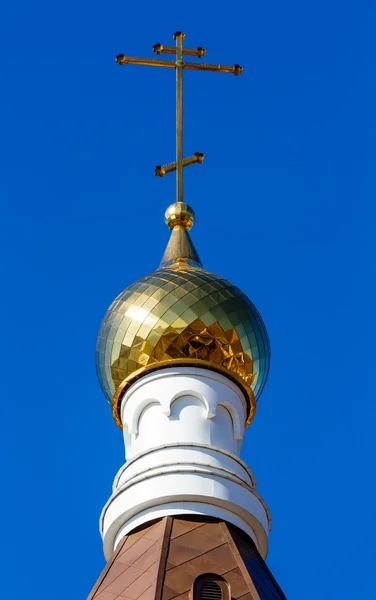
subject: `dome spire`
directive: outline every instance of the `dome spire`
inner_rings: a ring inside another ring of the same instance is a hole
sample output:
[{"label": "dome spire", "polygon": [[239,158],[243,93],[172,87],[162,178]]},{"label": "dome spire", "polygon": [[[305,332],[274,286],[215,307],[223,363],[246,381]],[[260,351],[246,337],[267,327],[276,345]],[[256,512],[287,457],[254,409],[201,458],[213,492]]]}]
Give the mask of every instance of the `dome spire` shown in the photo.
[{"label": "dome spire", "polygon": [[166,210],[165,217],[165,222],[171,231],[171,235],[159,268],[164,268],[173,264],[180,263],[184,263],[194,267],[202,267],[201,261],[188,232],[193,225],[195,216],[193,209],[185,203],[179,202],[173,204]]}]

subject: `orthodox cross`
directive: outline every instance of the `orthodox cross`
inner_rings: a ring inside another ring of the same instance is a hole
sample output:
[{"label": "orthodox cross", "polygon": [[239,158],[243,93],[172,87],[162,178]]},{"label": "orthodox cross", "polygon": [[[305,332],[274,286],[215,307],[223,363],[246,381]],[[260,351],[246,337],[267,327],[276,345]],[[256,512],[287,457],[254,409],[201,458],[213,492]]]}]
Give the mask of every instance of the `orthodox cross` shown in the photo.
[{"label": "orthodox cross", "polygon": [[201,164],[204,159],[204,154],[198,152],[183,160],[183,137],[182,92],[183,70],[195,70],[230,73],[237,76],[241,74],[243,69],[240,65],[231,66],[227,66],[216,64],[202,64],[194,62],[187,62],[183,61],[183,55],[194,56],[198,58],[202,58],[206,55],[206,51],[203,47],[193,48],[183,48],[183,41],[186,35],[181,32],[176,32],[173,36],[176,42],[176,47],[172,46],[165,46],[161,44],[155,44],[152,49],[157,55],[164,54],[175,54],[175,60],[168,60],[130,57],[120,53],[116,58],[116,62],[120,65],[133,64],[147,66],[174,68],[176,71],[176,162],[170,163],[164,166],[157,166],[155,170],[155,175],[161,177],[170,172],[176,171],[176,198],[177,202],[183,202],[183,168],[190,165],[197,163]]}]

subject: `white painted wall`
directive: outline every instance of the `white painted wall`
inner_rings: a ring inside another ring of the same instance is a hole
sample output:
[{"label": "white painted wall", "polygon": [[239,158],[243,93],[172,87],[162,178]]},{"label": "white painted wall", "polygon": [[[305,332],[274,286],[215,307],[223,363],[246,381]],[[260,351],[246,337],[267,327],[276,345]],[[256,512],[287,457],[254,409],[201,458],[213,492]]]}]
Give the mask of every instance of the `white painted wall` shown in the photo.
[{"label": "white painted wall", "polygon": [[146,449],[166,443],[177,442],[188,442],[203,443],[220,447],[234,453],[239,454],[247,411],[246,402],[242,392],[232,381],[217,373],[204,369],[182,367],[165,369],[146,375],[129,388],[122,401],[121,418],[124,429],[124,438],[127,460]]},{"label": "white painted wall", "polygon": [[112,495],[103,510],[100,522],[105,554],[108,560],[119,540],[131,529],[149,520],[168,514],[200,514],[222,518],[240,527],[253,538],[262,555],[266,556],[270,519],[267,508],[256,492],[256,483],[252,473],[239,456],[247,413],[246,402],[242,392],[235,383],[218,373],[201,368],[180,367],[163,369],[147,374],[131,386],[123,398],[121,412],[127,461],[115,478]]}]

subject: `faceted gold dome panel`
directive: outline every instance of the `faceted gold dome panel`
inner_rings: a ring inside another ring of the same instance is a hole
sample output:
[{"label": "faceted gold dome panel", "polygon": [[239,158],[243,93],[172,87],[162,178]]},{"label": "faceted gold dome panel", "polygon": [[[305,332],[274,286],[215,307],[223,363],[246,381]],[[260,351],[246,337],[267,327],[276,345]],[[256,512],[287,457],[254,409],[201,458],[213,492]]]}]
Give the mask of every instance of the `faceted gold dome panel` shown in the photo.
[{"label": "faceted gold dome panel", "polygon": [[101,386],[109,402],[118,388],[126,378],[140,369],[150,367],[164,361],[177,359],[181,361],[201,360],[225,370],[244,381],[244,387],[252,389],[256,398],[260,395],[268,374],[270,358],[269,342],[264,324],[256,308],[242,292],[228,281],[201,268],[190,265],[188,261],[181,260],[143,277],[123,291],[110,306],[102,322],[97,341],[96,356],[97,371]]}]

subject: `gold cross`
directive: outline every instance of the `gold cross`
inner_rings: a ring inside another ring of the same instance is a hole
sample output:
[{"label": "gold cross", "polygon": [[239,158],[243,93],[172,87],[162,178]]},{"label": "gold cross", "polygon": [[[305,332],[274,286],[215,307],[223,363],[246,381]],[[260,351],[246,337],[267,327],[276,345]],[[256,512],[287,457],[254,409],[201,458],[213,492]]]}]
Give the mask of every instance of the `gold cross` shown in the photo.
[{"label": "gold cross", "polygon": [[186,35],[181,32],[176,32],[173,36],[176,42],[176,47],[157,44],[153,45],[153,51],[158,55],[163,53],[168,54],[175,54],[177,60],[168,60],[130,57],[120,53],[116,58],[116,62],[120,65],[133,64],[147,66],[151,66],[173,68],[176,70],[176,162],[163,166],[157,166],[155,170],[155,175],[161,177],[168,173],[176,170],[177,174],[176,179],[176,198],[177,202],[183,202],[183,168],[192,164],[197,163],[201,164],[204,159],[204,154],[197,152],[188,158],[183,159],[182,89],[183,70],[197,70],[230,73],[237,76],[241,74],[243,69],[240,65],[231,66],[227,66],[216,64],[201,64],[193,62],[187,62],[183,61],[183,55],[194,56],[198,58],[204,57],[206,53],[205,49],[201,47],[195,49],[189,48],[183,48],[183,41]]}]

